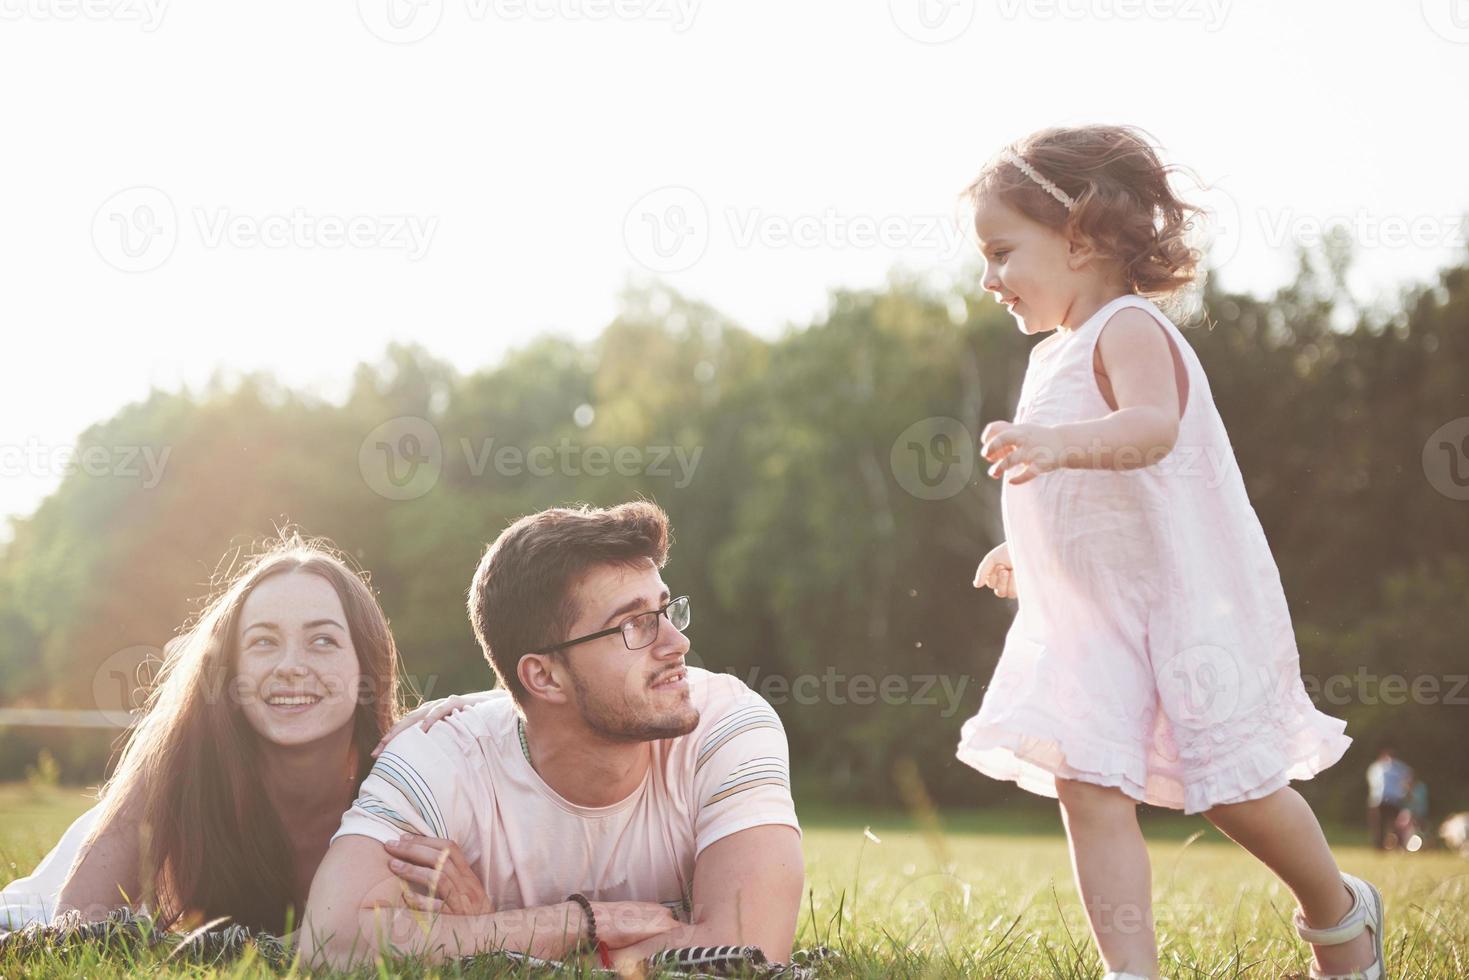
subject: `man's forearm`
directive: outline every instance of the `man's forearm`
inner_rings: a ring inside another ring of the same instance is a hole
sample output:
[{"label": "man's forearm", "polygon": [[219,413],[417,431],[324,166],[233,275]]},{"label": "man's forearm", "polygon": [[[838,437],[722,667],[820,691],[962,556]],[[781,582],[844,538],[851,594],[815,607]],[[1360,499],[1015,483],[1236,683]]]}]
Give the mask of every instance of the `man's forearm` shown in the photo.
[{"label": "man's forearm", "polygon": [[1083,422],[1062,424],[1055,427],[1063,445],[1061,465],[1066,468],[1127,470],[1152,465],[1167,455],[1176,443],[1178,426],[1161,410],[1151,406],[1136,406],[1117,410],[1104,417]]},{"label": "man's forearm", "polygon": [[357,935],[314,937],[314,945],[325,952],[331,966],[342,967],[359,964],[381,953],[427,957],[430,962],[498,950],[521,952],[541,958],[560,959],[575,949],[582,937],[582,911],[571,902],[548,906],[468,916],[421,912],[399,906],[382,906],[356,910]]}]

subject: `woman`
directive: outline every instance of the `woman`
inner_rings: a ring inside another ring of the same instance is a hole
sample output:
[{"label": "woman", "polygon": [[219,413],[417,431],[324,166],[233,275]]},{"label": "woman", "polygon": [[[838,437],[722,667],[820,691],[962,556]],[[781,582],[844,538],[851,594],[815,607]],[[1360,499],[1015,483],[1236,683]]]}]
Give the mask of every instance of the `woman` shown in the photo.
[{"label": "woman", "polygon": [[376,747],[415,721],[430,723],[482,697],[452,698],[424,706],[392,728],[397,712],[397,653],[386,617],[367,584],[329,543],[289,533],[252,558],[216,593],[190,628],[170,645],[155,688],[97,807],[80,817],[29,883],[34,894],[48,873],[71,868],[53,905],[56,913],[77,909],[85,920],[100,919],[118,905],[149,908],[162,926],[185,926],[220,918],[281,935],[304,908],[311,880],[334,831],[370,768]]}]

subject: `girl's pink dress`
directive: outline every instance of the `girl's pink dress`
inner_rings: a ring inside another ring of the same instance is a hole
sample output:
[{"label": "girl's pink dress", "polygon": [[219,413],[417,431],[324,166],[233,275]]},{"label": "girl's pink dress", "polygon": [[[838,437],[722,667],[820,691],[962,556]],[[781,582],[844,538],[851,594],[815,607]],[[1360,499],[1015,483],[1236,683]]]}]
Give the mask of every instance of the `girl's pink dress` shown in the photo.
[{"label": "girl's pink dress", "polygon": [[1052,336],[1032,350],[1014,421],[1052,425],[1100,418],[1111,412],[1093,373],[1093,353],[1101,328],[1124,307],[1141,307],[1161,324],[1188,376],[1177,444],[1164,459],[1134,470],[1060,469],[1002,490],[1002,510],[1020,605],[981,708],[963,727],[957,756],[981,772],[1054,797],[1056,776],[1120,788],[1131,798],[1192,813],[1268,795],[1294,779],[1308,778],[1339,760],[1350,743],[1343,722],[1317,711],[1304,690],[1291,621],[1276,565],[1249,500],[1201,364],[1175,324],[1147,299],[1127,294],[1104,305],[1074,332]]}]

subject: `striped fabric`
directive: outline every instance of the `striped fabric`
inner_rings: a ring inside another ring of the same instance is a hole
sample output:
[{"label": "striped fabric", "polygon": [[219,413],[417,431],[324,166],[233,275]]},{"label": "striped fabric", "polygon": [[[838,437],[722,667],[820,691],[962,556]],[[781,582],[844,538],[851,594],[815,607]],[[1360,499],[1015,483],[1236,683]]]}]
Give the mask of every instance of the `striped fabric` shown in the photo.
[{"label": "striped fabric", "polygon": [[714,804],[737,794],[760,786],[777,785],[789,788],[790,782],[788,768],[784,760],[771,756],[762,756],[750,759],[736,766],[716,789],[711,797],[705,801],[705,805]]},{"label": "striped fabric", "polygon": [[[428,836],[448,838],[447,828],[436,799],[426,782],[407,760],[394,752],[384,752],[374,765],[370,775],[375,775],[393,785],[414,808],[422,823],[430,832]],[[372,799],[359,796],[352,806],[386,820],[411,833],[417,833],[418,829],[400,814]]]},{"label": "striped fabric", "polygon": [[785,737],[778,717],[770,705],[762,700],[756,704],[751,704],[734,711],[706,734],[700,746],[695,772],[698,773],[720,748],[733,739],[744,733],[762,728],[775,730]]}]

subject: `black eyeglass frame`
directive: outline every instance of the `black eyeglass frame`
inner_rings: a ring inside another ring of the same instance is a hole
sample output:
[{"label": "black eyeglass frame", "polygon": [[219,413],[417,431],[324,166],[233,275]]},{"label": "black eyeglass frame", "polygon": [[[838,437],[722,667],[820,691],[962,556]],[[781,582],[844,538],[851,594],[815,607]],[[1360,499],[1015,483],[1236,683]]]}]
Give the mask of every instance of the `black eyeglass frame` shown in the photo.
[{"label": "black eyeglass frame", "polygon": [[[666,617],[672,622],[671,617],[667,616],[668,609],[679,602],[689,603],[689,596],[684,595],[672,598],[656,610],[649,610],[632,616],[617,626],[589,634],[559,643],[532,650],[523,655],[542,655],[558,651],[571,646],[619,633],[623,634],[623,641],[629,650],[644,649],[656,642],[661,622]],[[656,615],[653,637],[648,643],[638,647],[631,646],[624,631],[626,626],[638,618],[652,613]]]}]

